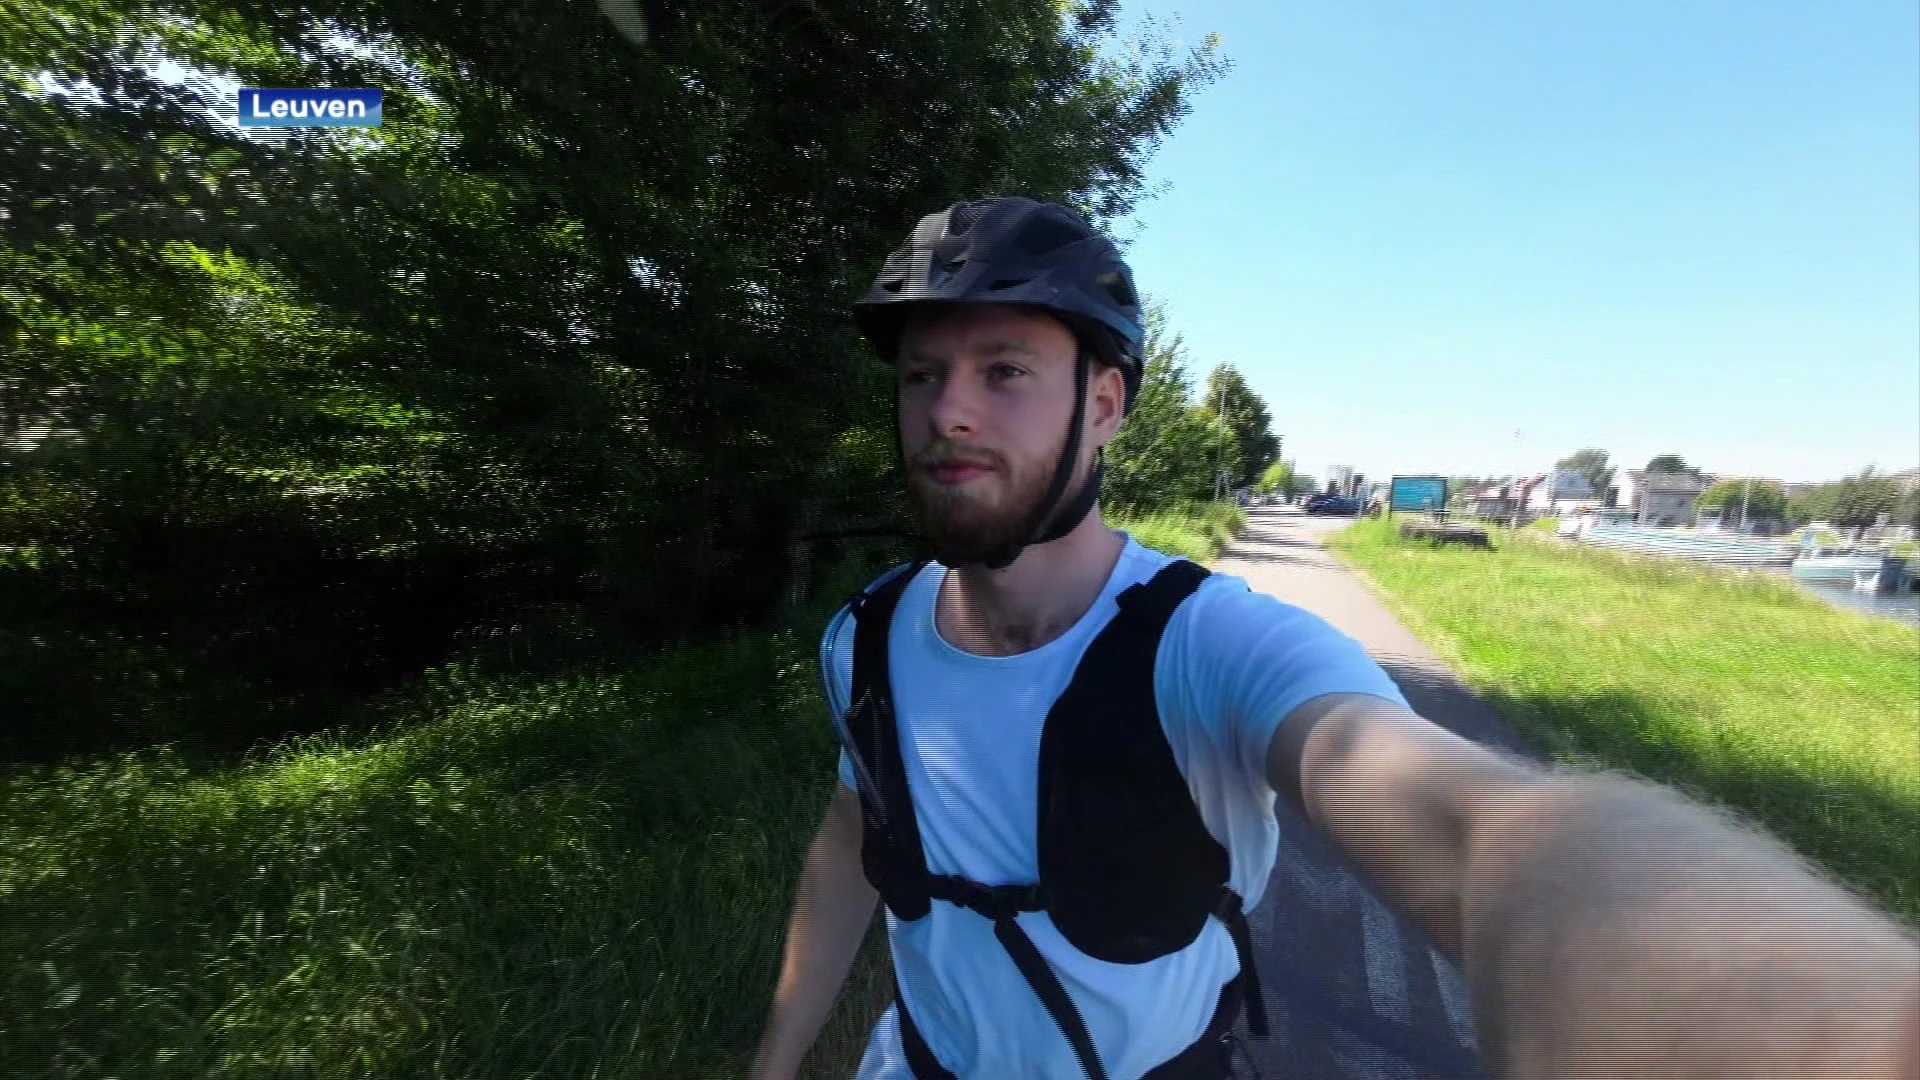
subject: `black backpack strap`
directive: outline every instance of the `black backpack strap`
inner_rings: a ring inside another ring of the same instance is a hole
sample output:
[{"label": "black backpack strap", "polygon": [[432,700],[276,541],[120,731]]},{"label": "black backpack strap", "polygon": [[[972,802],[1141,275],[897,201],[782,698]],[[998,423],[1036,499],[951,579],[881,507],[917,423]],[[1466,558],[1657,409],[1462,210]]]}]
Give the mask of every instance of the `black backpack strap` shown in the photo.
[{"label": "black backpack strap", "polygon": [[[1089,1080],[1107,1080],[1107,1075],[1077,1005],[1017,920],[1019,913],[1045,910],[1044,896],[1038,885],[988,886],[950,875],[934,875],[929,878],[931,896],[964,907],[992,921],[996,937],[1068,1041]],[[952,1075],[931,1056],[901,1001],[898,1007],[904,1049],[917,1079],[942,1078]]]},{"label": "black backpack strap", "polygon": [[868,878],[897,917],[910,921],[923,917],[928,909],[925,856],[903,764],[891,690],[888,647],[892,618],[900,597],[925,563],[913,563],[897,569],[851,600],[848,608],[855,621],[851,699],[845,718],[847,749],[861,782],[863,829],[862,862]]},{"label": "black backpack strap", "polygon": [[1176,609],[1211,574],[1207,569],[1186,559],[1174,559],[1164,566],[1148,581],[1131,586],[1117,595],[1116,602],[1129,617],[1140,620],[1141,624],[1151,629],[1151,636],[1155,643]]},{"label": "black backpack strap", "polygon": [[[1119,603],[1132,614],[1161,632],[1179,605],[1196,590],[1210,572],[1188,560],[1176,560],[1163,567],[1149,582],[1131,588],[1120,594]],[[1214,914],[1226,925],[1233,939],[1240,963],[1242,987],[1250,1033],[1259,1038],[1267,1038],[1268,1032],[1262,991],[1252,948],[1250,928],[1244,911],[1242,898],[1230,887],[1222,887]]]},{"label": "black backpack strap", "polygon": [[903,1053],[913,1076],[918,1080],[958,1080],[955,1074],[941,1065],[928,1046],[913,1020],[899,991],[897,971],[894,978],[895,992],[895,1007]]},{"label": "black backpack strap", "polygon": [[1076,1005],[1033,942],[1010,914],[994,921],[995,935],[1041,1000],[1044,1007],[1067,1038],[1089,1080],[1107,1080],[1107,1074]]},{"label": "black backpack strap", "polygon": [[1256,1038],[1267,1038],[1269,1034],[1262,990],[1252,946],[1250,927],[1240,895],[1230,887],[1223,887],[1215,914],[1227,927],[1233,939],[1240,966],[1240,979],[1246,1008],[1249,1032]]}]

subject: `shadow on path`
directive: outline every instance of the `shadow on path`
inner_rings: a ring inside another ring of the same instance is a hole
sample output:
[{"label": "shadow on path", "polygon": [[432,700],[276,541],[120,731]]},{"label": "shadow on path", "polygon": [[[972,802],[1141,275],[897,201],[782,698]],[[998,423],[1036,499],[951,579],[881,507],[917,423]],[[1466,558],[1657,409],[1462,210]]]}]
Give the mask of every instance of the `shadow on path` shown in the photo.
[{"label": "shadow on path", "polygon": [[[1469,996],[1459,971],[1410,920],[1379,897],[1343,854],[1283,801],[1275,805],[1280,834],[1278,857],[1263,900],[1250,915],[1256,959],[1265,992],[1271,1038],[1254,1041],[1239,1027],[1248,1055],[1234,1075],[1272,1080],[1479,1080],[1486,1076],[1476,1047]],[[1455,676],[1424,658],[1375,655],[1417,713],[1467,738],[1539,761],[1544,757]],[[1289,564],[1288,572],[1342,573],[1314,540],[1267,527],[1235,543],[1226,558]]]}]

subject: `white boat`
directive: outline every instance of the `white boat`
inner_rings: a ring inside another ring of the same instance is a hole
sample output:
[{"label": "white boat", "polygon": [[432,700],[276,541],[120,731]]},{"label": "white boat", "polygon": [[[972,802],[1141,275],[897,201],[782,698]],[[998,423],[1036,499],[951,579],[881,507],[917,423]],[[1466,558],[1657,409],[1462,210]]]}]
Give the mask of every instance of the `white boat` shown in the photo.
[{"label": "white boat", "polygon": [[1587,544],[1642,554],[1680,558],[1732,568],[1753,569],[1785,569],[1795,561],[1795,550],[1791,545],[1775,540],[1686,529],[1649,527],[1624,524],[1595,523],[1577,535]]},{"label": "white boat", "polygon": [[1911,581],[1911,571],[1905,559],[1874,552],[1826,552],[1817,550],[1794,559],[1789,571],[1794,578],[1807,581],[1840,584],[1852,583],[1854,587],[1863,591],[1899,591]]}]

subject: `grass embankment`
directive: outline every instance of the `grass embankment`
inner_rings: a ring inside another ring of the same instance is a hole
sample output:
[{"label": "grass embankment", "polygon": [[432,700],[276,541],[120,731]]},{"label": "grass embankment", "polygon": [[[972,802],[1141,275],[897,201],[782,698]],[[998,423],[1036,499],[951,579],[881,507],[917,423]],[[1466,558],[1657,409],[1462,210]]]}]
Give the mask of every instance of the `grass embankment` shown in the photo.
[{"label": "grass embankment", "polygon": [[[832,733],[819,694],[817,640],[829,614],[865,571],[775,628],[676,653],[637,669],[527,683],[442,671],[408,704],[392,707],[386,735],[299,739],[245,762],[199,765],[163,751],[0,775],[0,1076],[15,1077],[736,1077],[744,1073],[771,993],[799,862],[834,782]],[[809,1064],[808,1076],[847,1077],[890,990],[878,920],[866,954]],[[1207,547],[1233,508],[1133,522],[1143,542]]]},{"label": "grass embankment", "polygon": [[1628,770],[1734,808],[1760,823],[1912,925],[1920,920],[1920,630],[1834,608],[1778,578],[1575,546],[1524,531],[1494,530],[1493,552],[1401,540],[1390,521],[1366,521],[1333,537],[1329,545],[1343,561],[1362,570],[1397,613],[1524,733],[1561,760]]},{"label": "grass embankment", "polygon": [[1211,563],[1246,523],[1246,510],[1229,501],[1207,503],[1193,503],[1158,513],[1136,516],[1115,513],[1107,516],[1108,524],[1115,528],[1124,529],[1145,546],[1203,563]]},{"label": "grass embankment", "polygon": [[[771,987],[797,864],[832,785],[833,738],[818,696],[817,640],[831,603],[801,613],[789,627],[676,654],[642,669],[517,685],[446,674],[380,738],[298,740],[250,762],[206,768],[157,752],[73,767],[22,771],[0,781],[0,1069],[7,1077],[739,1077],[752,1049]],[[820,1076],[846,1075],[884,993],[871,962],[822,1048]]]}]

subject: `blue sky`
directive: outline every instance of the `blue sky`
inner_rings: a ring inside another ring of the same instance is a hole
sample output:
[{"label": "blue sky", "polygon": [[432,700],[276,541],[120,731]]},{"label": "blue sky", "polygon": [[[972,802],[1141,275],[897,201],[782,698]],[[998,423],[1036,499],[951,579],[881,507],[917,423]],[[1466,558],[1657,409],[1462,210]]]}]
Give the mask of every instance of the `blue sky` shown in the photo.
[{"label": "blue sky", "polygon": [[1271,406],[1289,458],[1314,477],[1345,463],[1373,477],[1419,472],[1486,475],[1544,468],[1576,448],[1601,446],[1624,468],[1670,451],[1709,471],[1805,481],[1920,464],[1920,19],[1911,0],[1569,3],[1395,0],[1145,0],[1128,6],[1130,20],[1150,13],[1190,45],[1217,30],[1235,70],[1195,95],[1193,111],[1151,160],[1149,181],[1168,188],[1112,229],[1124,239],[1141,289],[1166,301],[1173,327],[1185,336],[1195,379],[1217,362],[1236,363]]}]

